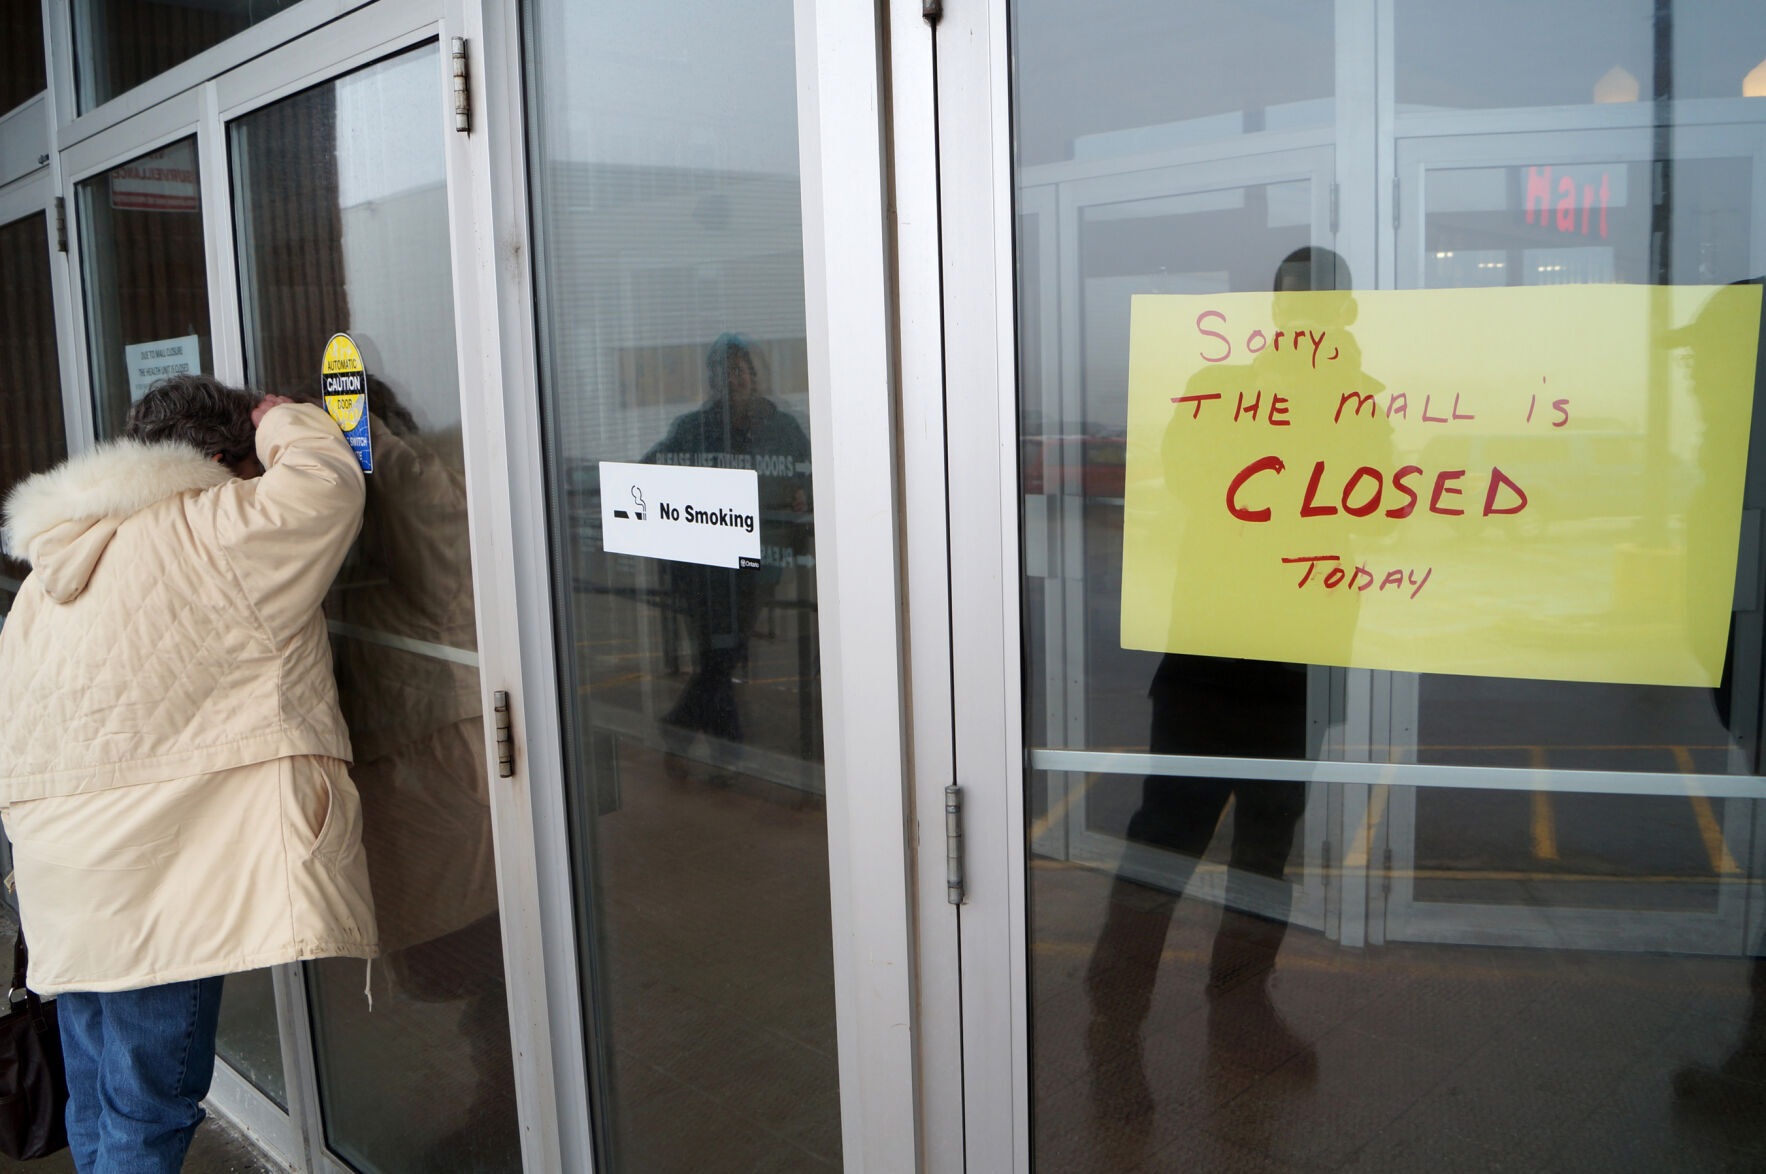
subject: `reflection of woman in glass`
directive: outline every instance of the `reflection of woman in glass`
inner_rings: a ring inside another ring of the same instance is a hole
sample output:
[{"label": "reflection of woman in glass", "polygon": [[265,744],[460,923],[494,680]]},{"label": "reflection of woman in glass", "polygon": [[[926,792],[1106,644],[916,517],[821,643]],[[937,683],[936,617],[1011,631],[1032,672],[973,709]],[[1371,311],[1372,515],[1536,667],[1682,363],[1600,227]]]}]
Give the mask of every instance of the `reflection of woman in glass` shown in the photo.
[{"label": "reflection of woman in glass", "polygon": [[[1128,824],[1127,839],[1171,852],[1180,875],[1172,891],[1149,888],[1119,873],[1086,977],[1092,1016],[1088,1041],[1097,1092],[1093,1107],[1142,1127],[1149,1123],[1154,1108],[1140,1059],[1140,1038],[1175,905],[1231,802],[1233,818],[1225,904],[1214,940],[1206,989],[1210,1047],[1217,1048],[1228,1036],[1311,1081],[1316,1064],[1313,1046],[1291,1032],[1272,1004],[1268,986],[1287,927],[1293,893],[1283,874],[1306,802],[1305,783],[1287,779],[1239,779],[1155,774],[1144,779],[1141,804]],[[1172,653],[1163,657],[1151,683],[1150,753],[1162,755],[1304,759],[1307,753],[1308,683],[1307,665]],[[1354,298],[1295,300],[1288,293],[1351,288],[1346,263],[1331,250],[1304,247],[1285,258],[1276,272],[1274,317],[1277,327],[1326,327],[1358,370],[1361,356],[1348,329],[1356,313]],[[1249,429],[1232,433],[1232,441],[1199,451],[1175,423],[1163,445],[1168,487],[1176,501],[1214,500],[1215,489],[1267,448],[1267,438]],[[1193,377],[1185,394],[1220,392],[1230,404],[1240,389],[1282,390],[1297,403],[1306,389],[1290,387],[1266,350],[1251,365],[1209,367]],[[1198,597],[1200,577],[1220,573],[1199,557],[1180,555],[1173,596],[1173,615]],[[1391,428],[1382,420],[1357,429],[1360,463],[1389,468]],[[1328,635],[1338,664],[1347,663],[1357,617],[1352,596],[1338,608]],[[1382,385],[1363,374],[1356,386],[1373,393]],[[1329,319],[1302,322],[1303,310]]]},{"label": "reflection of woman in glass", "polygon": [[473,1101],[449,1135],[432,1150],[439,1167],[490,1170],[519,1166],[479,678],[468,656],[449,659],[451,649],[469,653],[477,647],[462,441],[459,430],[423,431],[389,386],[371,375],[369,403],[375,470],[369,482],[361,538],[327,601],[328,616],[362,635],[338,641],[337,672],[355,750],[373,887],[394,994],[418,1002],[464,1004],[459,1033],[474,1076]]},{"label": "reflection of woman in glass", "polygon": [[733,683],[747,662],[749,635],[762,604],[780,580],[784,565],[795,560],[792,532],[809,507],[810,453],[808,437],[795,419],[765,396],[753,346],[740,335],[725,333],[713,342],[706,357],[709,400],[703,407],[675,419],[666,437],[643,458],[648,463],[754,470],[758,473],[762,567],[739,570],[673,562],[667,567],[675,605],[686,620],[696,649],[693,674],[663,721],[671,753],[682,753],[699,733],[723,743],[724,752],[745,739]]}]

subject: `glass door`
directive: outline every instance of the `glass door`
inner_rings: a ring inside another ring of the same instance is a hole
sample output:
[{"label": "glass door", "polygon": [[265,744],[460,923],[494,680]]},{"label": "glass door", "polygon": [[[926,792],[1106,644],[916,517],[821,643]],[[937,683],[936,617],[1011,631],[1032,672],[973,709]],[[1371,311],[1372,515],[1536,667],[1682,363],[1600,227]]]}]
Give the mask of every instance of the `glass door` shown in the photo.
[{"label": "glass door", "polygon": [[288,977],[303,1017],[309,1016],[318,1142],[359,1171],[513,1171],[522,1167],[504,972],[470,525],[472,511],[459,374],[444,112],[447,55],[432,37],[231,118],[226,124],[245,379],[251,387],[313,401],[321,395],[320,360],[332,335],[348,332],[366,360],[372,464],[362,531],[325,604],[341,698],[356,755],[351,774],[361,794],[363,836],[381,938],[381,959],[367,974],[350,960],[321,960]]},{"label": "glass door", "polygon": [[829,843],[832,805],[824,759],[818,493],[833,469],[812,455],[811,329],[806,308],[805,201],[813,190],[801,175],[797,28],[790,0],[729,6],[676,0],[644,6],[539,2],[526,12],[528,139],[553,616],[561,694],[573,888],[597,1170],[662,1174],[710,1169],[839,1170],[843,1149]]},{"label": "glass door", "polygon": [[550,1034],[534,859],[544,831],[534,814],[511,566],[481,548],[508,540],[508,464],[500,439],[497,348],[470,342],[486,325],[472,307],[495,297],[496,275],[472,245],[488,213],[475,202],[488,162],[483,140],[457,132],[451,85],[458,16],[439,5],[388,2],[360,8],[80,141],[63,152],[96,432],[113,435],[132,401],[161,375],[196,370],[263,392],[319,401],[321,364],[332,336],[347,332],[365,359],[371,463],[362,529],[323,606],[348,729],[382,952],[371,965],[334,959],[227,977],[214,1100],[293,1168],[318,1171],[508,1171],[559,1166],[552,1055],[572,1048]]},{"label": "glass door", "polygon": [[946,15],[937,28],[948,514],[951,560],[952,707],[970,887],[961,922],[967,1161],[982,1170],[1732,1169],[1757,1164],[1766,1147],[1761,872],[1760,398],[1761,18],[1720,3],[1626,4],[1594,21],[1576,4],[1470,7],[1431,0],[1092,6],[1081,20],[1057,5],[1011,0]]}]

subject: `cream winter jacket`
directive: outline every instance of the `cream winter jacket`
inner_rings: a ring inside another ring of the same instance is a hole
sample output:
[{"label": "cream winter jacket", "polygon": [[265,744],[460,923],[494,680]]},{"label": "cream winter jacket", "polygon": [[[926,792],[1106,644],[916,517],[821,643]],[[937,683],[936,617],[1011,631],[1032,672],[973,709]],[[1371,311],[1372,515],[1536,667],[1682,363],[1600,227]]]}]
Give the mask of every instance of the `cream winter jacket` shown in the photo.
[{"label": "cream winter jacket", "polygon": [[329,955],[372,956],[376,947],[356,793],[345,768],[351,753],[333,682],[326,626],[319,605],[360,524],[364,481],[337,427],[315,406],[283,404],[265,415],[256,435],[264,476],[244,481],[185,445],[106,443],[20,485],[6,501],[5,549],[33,566],[0,632],[0,815],[13,842],[22,920],[32,951],[31,985],[40,992],[126,989]]}]

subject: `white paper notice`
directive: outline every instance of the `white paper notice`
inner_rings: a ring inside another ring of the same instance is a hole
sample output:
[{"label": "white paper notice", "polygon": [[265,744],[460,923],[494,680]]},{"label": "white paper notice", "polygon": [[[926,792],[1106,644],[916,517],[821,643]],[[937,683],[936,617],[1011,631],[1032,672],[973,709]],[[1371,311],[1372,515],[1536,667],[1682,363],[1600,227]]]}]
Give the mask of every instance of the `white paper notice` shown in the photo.
[{"label": "white paper notice", "polygon": [[759,567],[761,552],[757,473],[753,470],[605,462],[599,463],[604,550],[610,552],[733,568]]},{"label": "white paper notice", "polygon": [[173,375],[200,373],[200,341],[198,335],[125,345],[125,360],[132,402],[141,399],[156,381]]}]

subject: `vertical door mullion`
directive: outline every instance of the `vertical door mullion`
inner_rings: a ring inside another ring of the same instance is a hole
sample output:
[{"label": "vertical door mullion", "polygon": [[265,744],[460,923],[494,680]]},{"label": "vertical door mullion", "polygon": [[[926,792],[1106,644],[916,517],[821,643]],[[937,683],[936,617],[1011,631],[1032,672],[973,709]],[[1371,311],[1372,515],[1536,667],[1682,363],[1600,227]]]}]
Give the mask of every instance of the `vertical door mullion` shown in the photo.
[{"label": "vertical door mullion", "polygon": [[1029,1078],[1023,782],[1016,493],[1014,298],[1011,146],[1005,0],[949,8],[937,30],[937,73],[950,495],[951,575],[956,774],[968,794],[965,842],[969,899],[960,916],[967,1169],[972,1173],[1029,1169]]},{"label": "vertical door mullion", "polygon": [[298,1153],[290,1155],[304,1162],[304,1171],[309,1174],[318,1169],[317,1160],[325,1148],[323,1120],[317,1083],[315,1049],[303,968],[298,962],[272,968],[271,973],[280,1030],[281,1053],[287,1093],[289,1121],[298,1145]]},{"label": "vertical door mullion", "polygon": [[[482,124],[472,134],[456,129],[451,97],[452,38],[463,37],[470,101],[480,116],[486,115],[485,85],[487,34],[504,34],[514,25],[503,5],[447,0],[441,17],[437,117],[444,127],[455,318],[465,453],[470,547],[474,571],[482,710],[486,724],[493,720],[495,692],[507,692],[514,712],[516,758],[513,777],[501,778],[494,759],[496,740],[488,728],[485,740],[514,1077],[524,1169],[563,1168],[560,1106],[553,1098],[561,1068],[573,1069],[581,1036],[553,1039],[552,1001],[574,1001],[575,989],[551,990],[543,940],[547,920],[537,846],[546,802],[537,793],[561,788],[562,772],[548,776],[534,770],[547,759],[529,759],[529,709],[538,715],[555,702],[555,688],[530,690],[524,673],[511,502],[510,451],[504,442],[506,411],[501,354],[506,350],[500,308],[498,236],[489,231],[494,215],[490,134]],[[507,78],[515,44],[496,40],[498,78]],[[511,139],[501,150],[519,152],[518,127],[499,120],[495,130]],[[499,105],[498,120],[517,116]]]},{"label": "vertical door mullion", "polygon": [[913,803],[920,835],[915,857],[917,949],[920,1169],[930,1172],[963,1169],[964,1150],[962,1011],[958,908],[947,899],[946,855],[937,849],[945,785],[957,780],[954,758],[945,393],[946,389],[940,250],[935,31],[923,18],[920,0],[889,0],[890,99],[899,352],[901,501],[904,519],[906,622]]},{"label": "vertical door mullion", "polygon": [[225,125],[219,116],[215,84],[209,81],[198,90],[197,152],[209,292],[212,371],[216,378],[233,385],[241,385],[245,378],[234,227],[230,194],[231,187]]},{"label": "vertical door mullion", "polygon": [[567,781],[553,605],[544,445],[542,435],[535,289],[527,263],[496,264],[506,246],[525,259],[532,245],[523,92],[523,41],[515,0],[480,0],[463,6],[463,35],[479,44],[468,65],[476,121],[467,141],[469,190],[483,240],[504,243],[472,259],[486,313],[494,316],[496,336],[485,341],[501,359],[483,372],[498,388],[497,403],[484,424],[495,432],[503,472],[496,507],[508,521],[506,608],[516,621],[505,639],[518,654],[522,726],[516,736],[529,780],[526,817],[536,884],[526,916],[527,932],[509,947],[523,952],[526,982],[544,990],[544,1006],[510,1007],[519,1050],[533,1033],[545,1033],[551,1050],[551,1087],[521,1093],[523,1115],[534,1122],[543,1159],[590,1174],[596,1169],[588,1083],[590,1067],[577,939],[574,869],[568,838]]},{"label": "vertical door mullion", "polygon": [[816,569],[825,757],[827,828],[843,1153],[846,1170],[882,1173],[913,1170],[918,1162],[912,917],[915,909],[910,830],[913,803],[908,766],[899,545],[892,503],[899,500],[891,299],[893,292],[884,146],[882,13],[874,6],[796,0],[795,31],[810,430],[815,469]]}]

